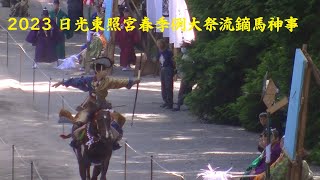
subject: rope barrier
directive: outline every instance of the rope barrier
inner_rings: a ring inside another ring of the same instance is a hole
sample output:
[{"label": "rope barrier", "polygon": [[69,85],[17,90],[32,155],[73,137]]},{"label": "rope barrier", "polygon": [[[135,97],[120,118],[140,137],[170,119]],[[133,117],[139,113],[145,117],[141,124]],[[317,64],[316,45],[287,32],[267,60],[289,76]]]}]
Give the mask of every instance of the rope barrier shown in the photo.
[{"label": "rope barrier", "polygon": [[184,179],[184,176],[182,175],[180,175],[167,169],[162,166],[156,161],[152,158],[150,158],[150,157],[139,152],[132,147],[127,143],[125,143],[127,146],[128,147],[137,154],[143,157],[145,157],[153,160],[154,163],[158,165],[161,169],[165,171],[165,173],[173,175],[177,177],[179,177],[183,179]]},{"label": "rope barrier", "polygon": [[[17,46],[19,46],[19,47],[29,59],[30,61],[31,59],[31,62],[35,64],[36,63],[34,59],[33,61],[33,58],[30,57],[25,50],[13,37],[9,31],[5,29],[1,24],[0,27],[5,30]],[[49,80],[50,78],[39,68],[38,68],[41,74],[42,74]]]},{"label": "rope barrier", "polygon": [[33,166],[40,180],[43,180],[40,174],[36,165],[34,163]]},{"label": "rope barrier", "polygon": [[[16,147],[17,146],[14,146],[14,150],[18,155],[19,158],[22,163],[23,166],[25,166],[29,164],[24,160],[22,155],[21,155]],[[40,180],[43,180],[35,164],[33,164],[34,169],[35,168],[37,175]],[[5,145],[9,145],[2,139],[4,138],[0,137],[0,141]]]},{"label": "rope barrier", "polygon": [[23,164],[23,165],[27,165],[28,163],[23,159],[21,155],[18,151],[16,147],[14,147],[15,152],[17,153],[19,158]]},{"label": "rope barrier", "polygon": [[[7,32],[10,37],[14,42],[23,52],[26,56],[27,58],[28,56],[27,60],[28,58],[32,63],[36,63],[28,54],[24,48],[18,43],[10,33],[9,31],[5,29],[1,24],[0,27],[6,32]],[[49,82],[50,78],[50,77],[45,74],[47,73],[44,73],[39,67],[37,68],[42,75],[44,75]],[[72,111],[77,112],[74,108],[70,106],[70,105],[66,100],[65,103]],[[62,100],[64,99],[60,93],[57,93],[58,95],[61,99]]]},{"label": "rope barrier", "polygon": [[0,141],[5,145],[9,145],[6,143],[5,142],[0,136]]}]

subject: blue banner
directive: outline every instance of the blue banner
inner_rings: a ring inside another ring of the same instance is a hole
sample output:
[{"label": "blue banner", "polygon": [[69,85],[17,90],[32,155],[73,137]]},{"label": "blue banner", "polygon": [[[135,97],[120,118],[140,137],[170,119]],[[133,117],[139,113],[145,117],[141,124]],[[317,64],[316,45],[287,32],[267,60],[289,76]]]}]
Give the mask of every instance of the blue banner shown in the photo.
[{"label": "blue banner", "polygon": [[293,74],[290,93],[289,104],[288,109],[286,126],[284,142],[284,148],[286,153],[292,162],[296,159],[296,155],[297,139],[299,124],[300,118],[301,102],[301,98],[303,91],[303,87],[306,65],[307,67],[307,61],[301,49],[296,49],[296,54],[295,54]]},{"label": "blue banner", "polygon": [[104,35],[107,41],[109,42],[111,37],[111,31],[108,31],[107,26],[108,28],[108,19],[111,18],[112,18],[113,1],[114,0],[104,0],[105,9],[105,13],[104,28],[105,28]]}]

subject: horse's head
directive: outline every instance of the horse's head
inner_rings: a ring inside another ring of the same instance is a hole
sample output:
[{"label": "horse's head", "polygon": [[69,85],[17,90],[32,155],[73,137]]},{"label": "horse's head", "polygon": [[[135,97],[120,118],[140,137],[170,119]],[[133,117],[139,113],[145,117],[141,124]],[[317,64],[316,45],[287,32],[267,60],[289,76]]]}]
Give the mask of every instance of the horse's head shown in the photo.
[{"label": "horse's head", "polygon": [[[97,130],[101,137],[107,137],[107,134],[109,138],[111,126],[111,121],[110,112],[104,109],[102,109],[98,111],[95,114],[94,120],[96,125]],[[105,133],[108,132],[108,134]]]}]

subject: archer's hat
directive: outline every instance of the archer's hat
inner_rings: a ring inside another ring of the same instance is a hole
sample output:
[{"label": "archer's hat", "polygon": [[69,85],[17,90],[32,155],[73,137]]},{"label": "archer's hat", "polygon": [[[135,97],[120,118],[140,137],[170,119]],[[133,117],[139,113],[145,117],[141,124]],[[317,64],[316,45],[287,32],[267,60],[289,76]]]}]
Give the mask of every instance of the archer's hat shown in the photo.
[{"label": "archer's hat", "polygon": [[107,57],[103,57],[95,59],[92,61],[93,67],[94,69],[95,67],[95,66],[99,64],[104,66],[106,68],[111,68],[113,66],[113,62]]}]

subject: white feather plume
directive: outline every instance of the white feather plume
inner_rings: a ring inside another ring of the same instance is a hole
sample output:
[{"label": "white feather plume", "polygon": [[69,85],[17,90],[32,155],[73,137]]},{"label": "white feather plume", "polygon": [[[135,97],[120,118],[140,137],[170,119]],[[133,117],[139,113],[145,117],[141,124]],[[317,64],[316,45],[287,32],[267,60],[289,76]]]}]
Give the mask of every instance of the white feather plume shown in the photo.
[{"label": "white feather plume", "polygon": [[228,169],[230,170],[224,171],[216,171],[216,169],[220,168],[218,167],[214,169],[212,168],[210,164],[208,164],[208,170],[201,169],[202,172],[198,174],[197,178],[202,177],[203,180],[227,180],[231,179],[232,176],[229,174],[228,174],[231,170],[232,168]]}]

